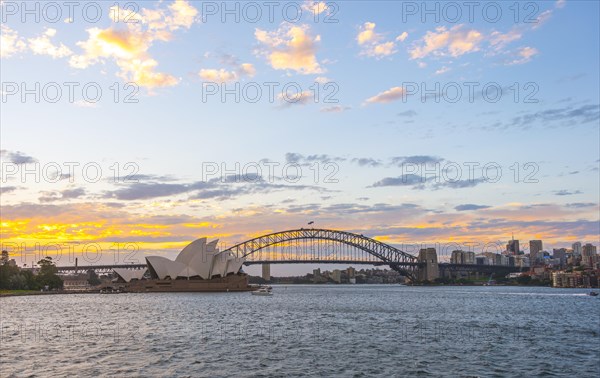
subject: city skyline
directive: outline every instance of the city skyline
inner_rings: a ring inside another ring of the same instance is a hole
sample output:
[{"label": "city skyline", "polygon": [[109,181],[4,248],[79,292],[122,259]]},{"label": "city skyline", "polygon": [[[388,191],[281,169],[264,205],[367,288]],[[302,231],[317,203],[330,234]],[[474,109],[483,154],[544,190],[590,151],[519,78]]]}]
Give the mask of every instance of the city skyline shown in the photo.
[{"label": "city skyline", "polygon": [[[77,8],[70,18],[65,8],[58,23],[52,9],[39,8],[40,21],[22,21],[21,3],[2,1],[2,183],[2,240],[7,246],[79,243],[76,250],[94,242],[111,257],[116,243],[124,256],[129,242],[139,249],[138,259],[159,253],[172,258],[184,245],[200,237],[217,238],[228,245],[270,232],[307,227],[331,228],[363,234],[392,245],[480,242],[506,245],[512,234],[520,241],[543,240],[545,250],[599,242],[599,127],[598,63],[597,2],[555,1],[536,3],[537,9],[512,9],[505,3],[498,21],[476,7],[470,20],[465,9],[456,22],[443,6],[429,15],[422,9],[385,2],[290,2],[303,11],[298,21],[276,10],[271,20],[265,7],[258,19],[238,2],[230,13],[213,2],[143,2],[133,11],[100,3],[102,17],[92,21]],[[98,101],[87,101],[99,87],[103,95]],[[481,89],[502,89],[501,99]],[[254,90],[263,91],[255,102]]]}]

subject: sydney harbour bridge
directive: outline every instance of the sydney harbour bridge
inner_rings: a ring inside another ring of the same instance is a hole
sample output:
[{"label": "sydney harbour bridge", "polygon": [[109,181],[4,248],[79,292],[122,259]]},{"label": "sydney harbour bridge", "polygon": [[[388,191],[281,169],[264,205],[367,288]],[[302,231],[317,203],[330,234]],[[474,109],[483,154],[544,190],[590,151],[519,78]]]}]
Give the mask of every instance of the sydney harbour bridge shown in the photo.
[{"label": "sydney harbour bridge", "polygon": [[[519,271],[519,267],[509,266],[438,263],[436,252],[433,248],[421,250],[418,257],[385,243],[363,235],[338,230],[306,228],[271,233],[254,238],[225,249],[231,252],[238,258],[245,258],[244,265],[267,264],[311,264],[386,265],[414,282],[435,278],[455,272],[482,274],[506,274]],[[59,273],[84,272],[92,269],[98,273],[108,273],[114,268],[143,269],[147,264],[121,264],[115,265],[66,266],[58,267]]]}]

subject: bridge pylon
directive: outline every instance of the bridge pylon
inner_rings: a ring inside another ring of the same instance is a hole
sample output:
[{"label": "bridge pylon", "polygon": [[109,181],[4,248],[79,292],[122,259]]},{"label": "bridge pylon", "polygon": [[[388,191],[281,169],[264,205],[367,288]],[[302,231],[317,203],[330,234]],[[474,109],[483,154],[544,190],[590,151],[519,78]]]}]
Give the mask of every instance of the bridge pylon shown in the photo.
[{"label": "bridge pylon", "polygon": [[420,250],[418,255],[419,267],[417,276],[419,281],[433,281],[439,277],[439,269],[436,250],[435,248],[426,248]]}]

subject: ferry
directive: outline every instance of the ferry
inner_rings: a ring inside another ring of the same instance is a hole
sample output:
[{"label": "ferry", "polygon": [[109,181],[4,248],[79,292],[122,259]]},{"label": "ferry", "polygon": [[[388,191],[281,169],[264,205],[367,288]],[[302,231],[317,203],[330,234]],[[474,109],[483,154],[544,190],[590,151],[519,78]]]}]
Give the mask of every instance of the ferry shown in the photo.
[{"label": "ferry", "polygon": [[273,295],[272,288],[271,286],[262,286],[264,287],[260,287],[258,290],[254,291],[251,292],[252,295],[263,296],[271,296]]}]

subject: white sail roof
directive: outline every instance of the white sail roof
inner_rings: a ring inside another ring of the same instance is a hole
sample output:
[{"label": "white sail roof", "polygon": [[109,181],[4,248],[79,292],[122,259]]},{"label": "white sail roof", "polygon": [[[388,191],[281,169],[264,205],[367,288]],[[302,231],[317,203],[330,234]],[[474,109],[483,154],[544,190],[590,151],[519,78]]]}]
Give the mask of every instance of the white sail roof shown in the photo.
[{"label": "white sail roof", "polygon": [[113,268],[113,271],[121,278],[126,282],[129,282],[134,279],[140,280],[143,276],[147,270],[148,269],[137,269],[117,268]]},{"label": "white sail roof", "polygon": [[218,239],[207,243],[207,238],[200,238],[186,246],[178,255],[174,261],[161,256],[150,256],[146,258],[147,263],[152,269],[153,273],[160,279],[164,279],[168,277],[172,279],[181,278],[189,278],[198,276],[203,279],[209,279],[215,277],[223,277],[231,273],[238,273],[245,259],[238,259],[228,251],[219,252],[217,247]]}]

